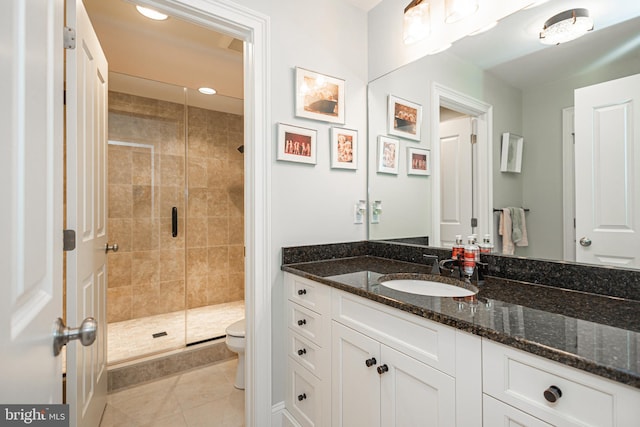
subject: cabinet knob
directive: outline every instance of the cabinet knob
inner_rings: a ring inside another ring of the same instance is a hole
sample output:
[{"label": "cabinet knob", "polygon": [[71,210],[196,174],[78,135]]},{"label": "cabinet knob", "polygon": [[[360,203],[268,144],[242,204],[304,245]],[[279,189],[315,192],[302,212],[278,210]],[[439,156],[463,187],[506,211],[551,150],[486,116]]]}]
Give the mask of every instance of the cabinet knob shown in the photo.
[{"label": "cabinet knob", "polygon": [[556,386],[553,385],[549,387],[544,391],[544,396],[547,401],[551,403],[555,403],[556,402],[562,397],[562,393],[560,389]]},{"label": "cabinet knob", "polygon": [[365,363],[367,367],[370,367],[377,364],[377,360],[373,357],[371,358],[366,360]]},{"label": "cabinet knob", "polygon": [[387,365],[386,364],[380,365],[382,366],[377,367],[377,370],[380,375],[385,374],[383,373],[388,372],[389,369]]},{"label": "cabinet knob", "polygon": [[306,324],[306,319],[300,319],[302,320],[298,320],[297,323],[300,326],[302,326]]},{"label": "cabinet knob", "polygon": [[298,295],[305,295],[307,293],[306,289],[301,289],[297,291]]},{"label": "cabinet knob", "polygon": [[306,393],[304,393],[297,396],[297,397],[299,401],[301,401],[307,398]]},{"label": "cabinet knob", "polygon": [[304,349],[299,349],[297,352],[299,356],[303,356],[301,355],[306,354],[306,349],[302,348]]}]

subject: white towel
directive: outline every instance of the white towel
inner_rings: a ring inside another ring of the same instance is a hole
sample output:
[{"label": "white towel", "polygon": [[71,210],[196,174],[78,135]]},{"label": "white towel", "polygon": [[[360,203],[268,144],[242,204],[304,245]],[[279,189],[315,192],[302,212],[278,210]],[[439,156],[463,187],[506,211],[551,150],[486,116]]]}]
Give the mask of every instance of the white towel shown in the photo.
[{"label": "white towel", "polygon": [[500,217],[499,229],[499,233],[502,237],[502,253],[506,255],[513,255],[515,251],[514,244],[512,240],[512,223],[511,216],[509,208],[503,208]]},{"label": "white towel", "polygon": [[517,243],[516,241],[516,246],[523,247],[528,246],[528,241],[526,225],[525,217],[525,213],[524,209],[520,208],[519,209],[521,217],[521,227],[520,225],[521,233],[521,238]]}]

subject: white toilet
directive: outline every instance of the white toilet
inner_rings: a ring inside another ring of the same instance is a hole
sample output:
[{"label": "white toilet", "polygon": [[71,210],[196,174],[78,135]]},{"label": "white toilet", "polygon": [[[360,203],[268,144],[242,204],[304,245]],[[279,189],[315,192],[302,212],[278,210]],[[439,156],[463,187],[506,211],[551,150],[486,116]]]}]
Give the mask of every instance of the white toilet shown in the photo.
[{"label": "white toilet", "polygon": [[234,387],[244,390],[245,386],[244,372],[245,358],[245,318],[230,325],[226,328],[226,344],[229,350],[238,354],[238,362],[235,382]]}]

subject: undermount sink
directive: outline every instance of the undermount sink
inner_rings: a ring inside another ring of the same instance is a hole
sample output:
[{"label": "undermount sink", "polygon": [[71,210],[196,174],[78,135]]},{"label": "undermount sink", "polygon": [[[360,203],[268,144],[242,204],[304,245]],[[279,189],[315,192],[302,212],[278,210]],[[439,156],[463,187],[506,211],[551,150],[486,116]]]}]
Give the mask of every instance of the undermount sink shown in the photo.
[{"label": "undermount sink", "polygon": [[446,283],[454,280],[447,279],[447,282],[438,280],[438,276],[413,274],[395,274],[381,277],[378,283],[387,288],[407,293],[430,296],[445,297],[463,297],[475,295],[478,291],[476,287],[470,284],[455,280],[460,283]]}]

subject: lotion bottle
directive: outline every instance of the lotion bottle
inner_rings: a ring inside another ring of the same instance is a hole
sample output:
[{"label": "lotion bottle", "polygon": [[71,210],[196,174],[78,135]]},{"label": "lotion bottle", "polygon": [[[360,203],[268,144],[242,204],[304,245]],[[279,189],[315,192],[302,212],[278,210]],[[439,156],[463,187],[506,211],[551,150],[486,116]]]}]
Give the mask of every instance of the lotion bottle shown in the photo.
[{"label": "lotion bottle", "polygon": [[473,275],[475,268],[476,264],[476,260],[479,259],[479,247],[475,244],[472,236],[468,236],[468,242],[464,248],[464,252],[463,271],[466,277],[470,277]]}]

